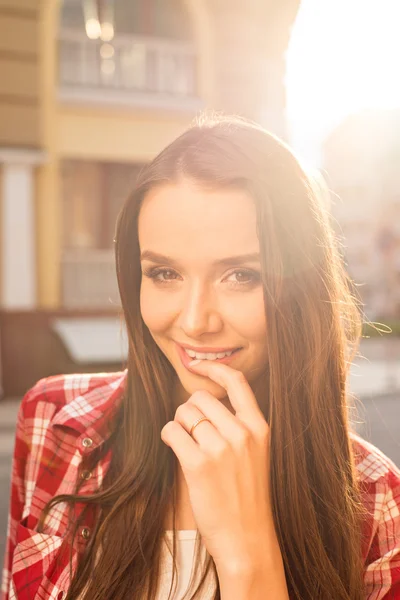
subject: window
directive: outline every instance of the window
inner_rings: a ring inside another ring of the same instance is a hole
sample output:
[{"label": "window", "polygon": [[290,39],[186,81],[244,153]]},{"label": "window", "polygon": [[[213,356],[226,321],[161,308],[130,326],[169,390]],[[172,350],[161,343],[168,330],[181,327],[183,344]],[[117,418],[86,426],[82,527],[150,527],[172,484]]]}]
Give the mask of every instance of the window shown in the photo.
[{"label": "window", "polygon": [[75,248],[100,249],[112,248],[115,231],[116,220],[123,203],[133,188],[140,169],[142,165],[125,163],[111,163],[92,161],[64,160],[62,167],[63,227],[64,248],[68,249]]}]

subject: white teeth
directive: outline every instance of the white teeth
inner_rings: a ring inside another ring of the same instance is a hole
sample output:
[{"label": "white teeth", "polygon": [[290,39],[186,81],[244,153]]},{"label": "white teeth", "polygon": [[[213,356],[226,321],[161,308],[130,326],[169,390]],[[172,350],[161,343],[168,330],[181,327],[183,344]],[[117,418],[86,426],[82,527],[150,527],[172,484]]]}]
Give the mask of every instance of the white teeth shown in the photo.
[{"label": "white teeth", "polygon": [[232,351],[223,352],[215,353],[199,353],[192,350],[186,349],[185,348],[186,353],[192,358],[198,359],[201,360],[215,360],[223,358],[229,356],[234,352]]}]

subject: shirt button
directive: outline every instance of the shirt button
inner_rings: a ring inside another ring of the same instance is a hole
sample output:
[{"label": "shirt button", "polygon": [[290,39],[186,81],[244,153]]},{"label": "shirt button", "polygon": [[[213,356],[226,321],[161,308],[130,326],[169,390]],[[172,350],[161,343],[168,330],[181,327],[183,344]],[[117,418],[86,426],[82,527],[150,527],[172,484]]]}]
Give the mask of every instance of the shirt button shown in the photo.
[{"label": "shirt button", "polygon": [[57,596],[57,600],[63,600],[65,598],[66,594],[64,591],[61,591]]},{"label": "shirt button", "polygon": [[87,470],[83,470],[80,475],[81,479],[85,480],[89,480],[92,476],[92,472]]},{"label": "shirt button", "polygon": [[82,445],[86,448],[90,448],[93,444],[93,440],[90,438],[84,438],[82,441]]},{"label": "shirt button", "polygon": [[85,527],[84,527],[81,532],[81,536],[86,540],[90,537],[90,532],[89,528]]}]

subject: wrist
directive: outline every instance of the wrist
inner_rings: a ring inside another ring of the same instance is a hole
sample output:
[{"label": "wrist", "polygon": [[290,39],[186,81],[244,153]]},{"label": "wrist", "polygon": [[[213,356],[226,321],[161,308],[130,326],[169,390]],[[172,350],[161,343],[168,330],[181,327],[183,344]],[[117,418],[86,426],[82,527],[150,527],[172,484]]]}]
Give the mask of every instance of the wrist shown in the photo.
[{"label": "wrist", "polygon": [[262,571],[269,570],[283,569],[283,561],[279,543],[276,537],[261,536],[249,543],[238,545],[232,543],[230,553],[225,553],[219,557],[214,559],[217,569],[228,576],[243,578],[250,577]]},{"label": "wrist", "polygon": [[230,578],[234,578],[246,580],[247,579],[251,580],[252,578],[257,577],[262,573],[270,572],[268,573],[284,572],[284,568],[282,556],[281,557],[280,551],[278,555],[267,557],[265,555],[249,556],[251,555],[243,556],[231,556],[229,559],[215,562],[218,573],[223,577]]},{"label": "wrist", "polygon": [[255,600],[289,600],[284,567],[280,551],[278,554],[266,558],[265,554],[261,556],[248,557],[238,556],[222,563],[216,564],[221,593],[221,600],[248,600],[248,598]]},{"label": "wrist", "polygon": [[287,587],[285,574],[283,566],[265,564],[263,568],[243,569],[231,571],[222,571],[217,567],[218,576],[221,596],[221,600],[247,600],[250,598],[253,600],[289,600],[289,596]]}]

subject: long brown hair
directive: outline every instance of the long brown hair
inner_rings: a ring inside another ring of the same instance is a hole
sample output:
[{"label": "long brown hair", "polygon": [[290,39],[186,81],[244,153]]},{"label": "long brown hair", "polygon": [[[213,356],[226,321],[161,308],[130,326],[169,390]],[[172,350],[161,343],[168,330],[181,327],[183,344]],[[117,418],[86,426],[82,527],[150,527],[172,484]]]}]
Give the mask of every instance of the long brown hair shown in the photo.
[{"label": "long brown hair", "polygon": [[[174,417],[172,390],[175,372],[150,335],[141,317],[139,299],[141,280],[137,226],[141,205],[149,189],[187,177],[208,188],[239,188],[248,191],[255,201],[261,255],[269,354],[268,381],[265,391],[267,409],[265,416],[271,428],[271,490],[275,524],[283,557],[290,598],[300,600],[360,600],[364,599],[361,542],[362,509],[348,421],[346,382],[349,362],[356,349],[360,330],[360,315],[343,268],[328,214],[313,183],[285,144],[261,128],[238,118],[216,117],[199,121],[162,151],[141,173],[134,191],[121,210],[116,230],[116,262],[120,293],[129,338],[128,381],[112,439],[112,461],[101,491],[89,497],[71,496],[67,499],[97,507],[98,520],[88,551],[80,559],[67,598],[76,600],[81,593],[86,600],[155,599],[166,513],[174,498],[175,458],[159,437],[163,425]],[[61,498],[54,498],[49,509]]]}]

